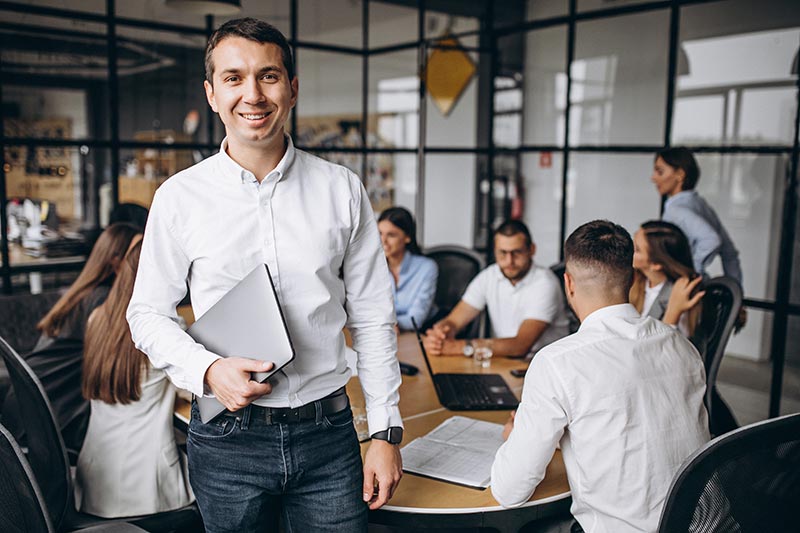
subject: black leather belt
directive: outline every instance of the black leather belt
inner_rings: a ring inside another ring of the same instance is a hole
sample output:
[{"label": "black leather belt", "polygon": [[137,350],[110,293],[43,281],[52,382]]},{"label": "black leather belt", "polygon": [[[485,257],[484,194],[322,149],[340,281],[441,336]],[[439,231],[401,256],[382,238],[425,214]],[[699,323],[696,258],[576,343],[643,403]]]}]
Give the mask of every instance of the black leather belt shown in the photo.
[{"label": "black leather belt", "polygon": [[250,409],[249,420],[262,420],[268,424],[294,423],[306,420],[316,419],[318,406],[320,411],[320,416],[338,413],[349,406],[349,401],[344,386],[325,397],[297,408],[283,408],[265,407],[253,404],[233,412],[225,412],[226,416],[240,417],[244,416],[246,410]]}]

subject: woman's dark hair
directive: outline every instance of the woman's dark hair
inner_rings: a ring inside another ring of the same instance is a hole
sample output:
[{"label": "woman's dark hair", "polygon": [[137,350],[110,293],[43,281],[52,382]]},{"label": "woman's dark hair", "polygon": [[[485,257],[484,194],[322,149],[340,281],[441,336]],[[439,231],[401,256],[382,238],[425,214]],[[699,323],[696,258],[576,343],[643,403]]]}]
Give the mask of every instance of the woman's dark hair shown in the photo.
[{"label": "woman's dark hair", "polygon": [[378,222],[387,221],[391,223],[400,229],[410,238],[410,242],[406,245],[406,249],[413,254],[420,255],[421,251],[417,243],[416,236],[416,225],[412,215],[407,209],[400,207],[392,207],[383,211],[379,217]]},{"label": "woman's dark hair", "polygon": [[684,147],[674,147],[662,149],[658,151],[655,156],[656,161],[660,157],[671,167],[682,170],[685,174],[685,178],[682,185],[682,190],[691,190],[695,188],[700,176],[700,170],[695,158],[690,150]]},{"label": "woman's dark hair", "polygon": [[239,37],[262,44],[272,43],[276,45],[281,49],[282,59],[290,81],[295,77],[295,69],[290,46],[284,35],[276,28],[266,22],[252,18],[241,18],[228,21],[218,28],[210,37],[207,44],[205,56],[205,71],[206,79],[209,83],[213,83],[214,64],[212,55],[213,51],[220,42],[229,37]]}]

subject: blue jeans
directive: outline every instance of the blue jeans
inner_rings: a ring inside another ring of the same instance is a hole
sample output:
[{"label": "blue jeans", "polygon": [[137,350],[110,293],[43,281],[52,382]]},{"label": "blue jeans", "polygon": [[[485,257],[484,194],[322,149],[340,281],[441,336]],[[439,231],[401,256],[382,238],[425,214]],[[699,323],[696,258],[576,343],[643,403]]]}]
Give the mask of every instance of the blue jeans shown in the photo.
[{"label": "blue jeans", "polygon": [[240,416],[222,415],[205,425],[201,422],[194,401],[187,442],[190,480],[207,532],[237,532],[278,531],[279,516],[283,518],[283,527],[285,532],[367,532],[368,506],[362,499],[363,470],[359,446],[349,406],[341,412],[295,423],[270,425],[262,419],[250,419],[250,408],[246,409]]}]

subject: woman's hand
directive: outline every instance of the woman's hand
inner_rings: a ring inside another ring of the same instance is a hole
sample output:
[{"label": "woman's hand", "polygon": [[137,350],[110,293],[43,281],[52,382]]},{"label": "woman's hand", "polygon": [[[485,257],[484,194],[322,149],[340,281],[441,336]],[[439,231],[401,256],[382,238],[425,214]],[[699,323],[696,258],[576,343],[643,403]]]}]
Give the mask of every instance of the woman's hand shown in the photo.
[{"label": "woman's hand", "polygon": [[697,291],[694,295],[693,293],[702,280],[702,276],[698,276],[692,280],[687,277],[680,278],[674,282],[666,310],[662,321],[675,327],[678,323],[682,314],[690,310],[699,303],[705,294],[705,291]]}]

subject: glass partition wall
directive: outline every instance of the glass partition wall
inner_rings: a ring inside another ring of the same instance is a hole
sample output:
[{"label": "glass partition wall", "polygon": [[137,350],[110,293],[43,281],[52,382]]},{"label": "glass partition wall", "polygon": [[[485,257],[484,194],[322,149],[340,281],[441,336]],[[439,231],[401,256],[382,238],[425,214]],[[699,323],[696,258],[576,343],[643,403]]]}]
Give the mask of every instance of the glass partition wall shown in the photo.
[{"label": "glass partition wall", "polygon": [[0,145],[1,273],[3,292],[40,290],[60,283],[83,264],[90,243],[121,203],[149,207],[154,191],[166,178],[216,151],[225,131],[206,103],[202,88],[204,44],[209,32],[229,18],[251,16],[265,19],[284,31],[294,47],[301,94],[288,126],[297,146],[350,168],[362,177],[376,211],[402,204],[416,214],[421,245],[460,244],[491,256],[491,228],[508,216],[527,221],[538,244],[537,262],[549,265],[562,259],[562,241],[577,225],[594,218],[610,218],[632,231],[643,221],[660,217],[661,201],[649,180],[654,151],[668,145],[687,145],[696,151],[703,174],[697,189],[714,207],[740,249],[749,319],[743,331],[731,338],[721,374],[721,389],[743,422],[775,414],[800,401],[800,336],[800,270],[798,266],[798,59],[800,15],[792,0],[695,0],[602,2],[598,0],[242,0],[240,14],[215,17],[170,9],[162,1],[78,0],[27,0],[0,5]]}]

